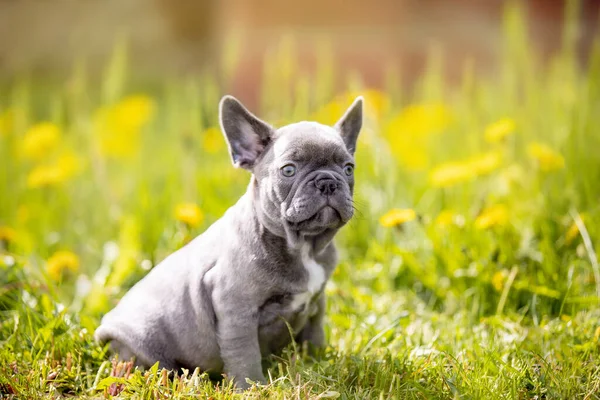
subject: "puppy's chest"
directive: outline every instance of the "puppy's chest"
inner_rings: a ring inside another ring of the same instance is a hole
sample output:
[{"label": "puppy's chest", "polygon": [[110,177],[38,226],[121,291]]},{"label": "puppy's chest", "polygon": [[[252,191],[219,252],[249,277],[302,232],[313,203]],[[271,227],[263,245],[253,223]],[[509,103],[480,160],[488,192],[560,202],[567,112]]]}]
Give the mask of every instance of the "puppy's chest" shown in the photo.
[{"label": "puppy's chest", "polygon": [[313,258],[309,254],[308,249],[303,249],[300,258],[298,267],[302,269],[304,278],[301,282],[295,283],[289,286],[282,292],[271,297],[263,307],[263,314],[264,322],[269,323],[272,317],[281,316],[285,318],[292,318],[299,314],[307,314],[311,316],[315,314],[317,310],[316,301],[315,301],[324,285],[327,277],[325,268]]},{"label": "puppy's chest", "polygon": [[307,245],[302,249],[301,258],[301,263],[307,275],[306,290],[299,293],[296,293],[291,296],[290,308],[293,310],[301,310],[309,306],[309,303],[322,288],[326,280],[326,276],[324,267],[311,257]]}]

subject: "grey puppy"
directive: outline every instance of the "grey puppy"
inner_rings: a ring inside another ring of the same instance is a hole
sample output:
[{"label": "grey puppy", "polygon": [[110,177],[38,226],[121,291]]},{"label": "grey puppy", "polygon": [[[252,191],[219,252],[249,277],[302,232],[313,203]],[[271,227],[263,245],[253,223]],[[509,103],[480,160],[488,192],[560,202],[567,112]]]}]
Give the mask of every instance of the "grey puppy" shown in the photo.
[{"label": "grey puppy", "polygon": [[95,336],[100,343],[111,342],[111,348],[123,359],[134,357],[139,366],[148,367],[158,361],[160,366],[169,369],[196,368],[215,373],[225,372],[241,389],[249,387],[247,380],[265,382],[260,358],[280,351],[294,339],[320,347],[324,345],[323,319],[325,308],[324,286],[336,265],[336,250],[332,241],[335,234],[353,215],[354,155],[357,139],[362,123],[362,98],[358,97],[334,127],[312,122],[300,122],[276,129],[255,116],[233,97],[225,96],[220,103],[220,122],[235,166],[252,171],[252,177],[246,193],[217,221],[202,234],[156,266],[126,294],[114,309],[104,316]]}]

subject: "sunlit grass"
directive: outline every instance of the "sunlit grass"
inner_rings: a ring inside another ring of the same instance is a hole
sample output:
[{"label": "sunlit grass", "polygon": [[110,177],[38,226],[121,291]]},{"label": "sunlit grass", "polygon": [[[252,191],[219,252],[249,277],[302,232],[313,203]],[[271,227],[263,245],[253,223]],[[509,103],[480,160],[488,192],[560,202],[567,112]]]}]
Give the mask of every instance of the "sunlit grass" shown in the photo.
[{"label": "sunlit grass", "polygon": [[[325,46],[319,49],[317,74],[309,77],[296,69],[294,41],[286,37],[265,70],[258,115],[278,125],[307,118],[333,124],[358,93],[366,98],[366,119],[357,155],[356,217],[337,237],[342,261],[327,289],[329,300],[327,327],[330,347],[316,360],[293,348],[269,364],[272,384],[249,391],[249,398],[543,398],[600,398],[600,321],[599,317],[600,275],[597,256],[600,233],[600,45],[598,39],[585,69],[576,62],[573,18],[567,21],[562,51],[544,63],[528,46],[521,12],[512,5],[505,11],[505,41],[502,62],[492,76],[476,74],[468,64],[459,87],[444,86],[442,56],[434,52],[429,66],[409,93],[392,84],[382,90],[364,87],[356,75],[333,64]],[[171,381],[161,370],[136,371],[108,362],[104,350],[91,341],[100,318],[148,270],[215,221],[244,192],[249,175],[232,167],[217,122],[217,105],[226,85],[209,73],[189,79],[170,78],[159,88],[131,87],[125,45],[119,44],[101,82],[91,79],[79,65],[64,84],[41,89],[34,79],[21,79],[0,90],[0,394],[17,398],[102,397],[112,394],[150,398],[161,396],[230,398],[232,388],[212,383],[196,370]],[[219,68],[233,72],[237,58],[229,54]],[[344,74],[345,90],[336,92]]]}]

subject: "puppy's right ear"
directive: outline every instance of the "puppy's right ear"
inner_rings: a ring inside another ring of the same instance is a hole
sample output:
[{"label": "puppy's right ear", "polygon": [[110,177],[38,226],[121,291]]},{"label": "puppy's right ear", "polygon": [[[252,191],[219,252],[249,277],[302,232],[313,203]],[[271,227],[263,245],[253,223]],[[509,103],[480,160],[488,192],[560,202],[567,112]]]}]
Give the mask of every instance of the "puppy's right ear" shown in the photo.
[{"label": "puppy's right ear", "polygon": [[273,129],[270,125],[258,118],[247,110],[238,100],[231,96],[227,95],[222,98],[219,107],[219,115],[221,128],[225,136],[234,166],[246,169],[251,170],[260,155],[272,137]]}]

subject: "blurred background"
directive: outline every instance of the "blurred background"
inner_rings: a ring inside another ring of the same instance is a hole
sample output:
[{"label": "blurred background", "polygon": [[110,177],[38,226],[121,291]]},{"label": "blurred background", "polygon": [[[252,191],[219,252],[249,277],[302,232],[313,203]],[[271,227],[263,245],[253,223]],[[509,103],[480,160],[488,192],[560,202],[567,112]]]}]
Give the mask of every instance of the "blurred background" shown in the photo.
[{"label": "blurred background", "polygon": [[[239,62],[239,67],[229,73],[226,89],[253,105],[257,99],[265,64],[269,63],[284,37],[294,41],[297,67],[309,73],[317,68],[319,56],[324,53],[341,67],[340,77],[351,71],[359,71],[366,86],[380,88],[385,85],[386,71],[394,67],[401,72],[402,84],[408,86],[422,73],[430,52],[441,52],[445,57],[445,78],[453,83],[459,81],[465,62],[470,62],[479,73],[494,73],[502,57],[503,19],[506,0],[424,0],[324,1],[283,2],[275,0],[108,0],[72,2],[50,1],[40,2],[0,1],[0,77],[7,79],[24,72],[60,76],[71,70],[74,60],[85,60],[90,73],[99,73],[112,54],[116,42],[126,40],[129,47],[129,64],[135,72],[131,78],[140,80],[156,78],[162,75],[193,75],[204,69],[217,66],[222,59]],[[513,2],[523,7],[531,47],[546,58],[561,46],[565,5],[564,1],[529,0]],[[586,60],[599,15],[600,1],[580,0],[576,18],[579,24],[578,54],[582,60]],[[217,70],[220,79],[227,71]]]}]

